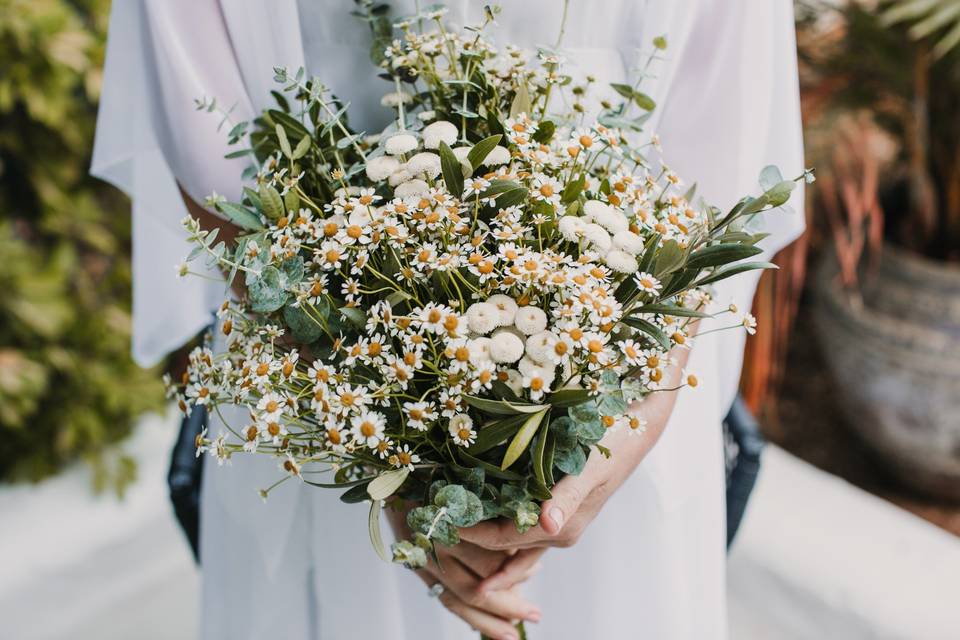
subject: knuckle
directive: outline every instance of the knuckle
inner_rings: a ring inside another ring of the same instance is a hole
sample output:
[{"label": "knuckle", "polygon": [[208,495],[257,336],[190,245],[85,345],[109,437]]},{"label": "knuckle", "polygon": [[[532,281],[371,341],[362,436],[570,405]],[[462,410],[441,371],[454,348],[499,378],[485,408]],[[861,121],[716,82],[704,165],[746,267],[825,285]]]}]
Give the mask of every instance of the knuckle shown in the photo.
[{"label": "knuckle", "polygon": [[465,595],[465,602],[471,606],[475,607],[479,607],[483,604],[484,598],[479,592],[474,589],[470,589]]}]

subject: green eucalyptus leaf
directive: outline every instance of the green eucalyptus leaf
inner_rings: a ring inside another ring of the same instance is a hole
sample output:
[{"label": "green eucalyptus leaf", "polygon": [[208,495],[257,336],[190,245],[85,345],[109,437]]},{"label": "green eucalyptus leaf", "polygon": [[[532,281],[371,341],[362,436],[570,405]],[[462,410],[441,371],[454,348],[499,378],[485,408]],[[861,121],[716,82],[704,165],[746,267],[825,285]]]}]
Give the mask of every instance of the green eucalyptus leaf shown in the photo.
[{"label": "green eucalyptus leaf", "polygon": [[765,191],[770,189],[785,180],[784,179],[778,167],[774,165],[767,165],[761,172],[759,178],[759,182],[761,186]]},{"label": "green eucalyptus leaf", "polygon": [[554,457],[554,466],[564,473],[570,475],[579,475],[585,466],[586,462],[586,455],[581,446],[576,446],[571,449],[563,451],[557,450]]},{"label": "green eucalyptus leaf", "polygon": [[767,190],[764,194],[772,207],[778,207],[786,203],[790,198],[792,192],[796,185],[795,181],[789,180],[784,180]]},{"label": "green eucalyptus leaf", "polygon": [[362,330],[366,325],[366,316],[363,311],[355,307],[349,307],[345,306],[339,308],[339,313],[355,327]]},{"label": "green eucalyptus leaf", "polygon": [[555,123],[549,120],[542,120],[538,125],[536,132],[532,136],[532,140],[541,144],[548,144],[553,137],[556,130],[556,126]]},{"label": "green eucalyptus leaf", "polygon": [[569,416],[562,416],[551,421],[549,428],[554,437],[555,449],[557,453],[571,449],[578,446],[577,426]]},{"label": "green eucalyptus leaf", "polygon": [[273,266],[265,266],[258,275],[249,272],[246,282],[251,303],[251,309],[258,313],[270,313],[279,309],[285,304],[289,296],[283,289],[281,282],[281,272]]},{"label": "green eucalyptus leaf", "polygon": [[293,306],[288,304],[283,309],[284,321],[290,329],[292,335],[297,342],[305,344],[313,343],[323,335],[323,327],[309,313],[300,306]]}]

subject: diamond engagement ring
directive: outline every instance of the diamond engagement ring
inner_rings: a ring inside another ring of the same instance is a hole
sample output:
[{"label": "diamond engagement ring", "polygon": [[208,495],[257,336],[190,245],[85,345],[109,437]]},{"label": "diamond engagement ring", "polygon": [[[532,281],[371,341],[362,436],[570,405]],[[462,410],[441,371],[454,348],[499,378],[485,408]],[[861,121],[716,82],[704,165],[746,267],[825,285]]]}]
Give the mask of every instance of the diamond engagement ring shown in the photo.
[{"label": "diamond engagement ring", "polygon": [[438,582],[429,588],[428,595],[431,597],[437,598],[444,593],[445,589],[444,584]]}]

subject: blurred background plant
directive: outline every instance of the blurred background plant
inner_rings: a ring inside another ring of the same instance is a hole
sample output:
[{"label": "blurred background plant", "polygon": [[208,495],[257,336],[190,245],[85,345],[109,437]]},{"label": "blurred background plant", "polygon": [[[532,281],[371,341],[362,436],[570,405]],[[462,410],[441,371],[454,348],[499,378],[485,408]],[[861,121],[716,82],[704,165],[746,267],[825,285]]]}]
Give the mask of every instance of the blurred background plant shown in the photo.
[{"label": "blurred background plant", "polygon": [[800,47],[801,62],[807,74],[807,113],[811,126],[821,131],[832,131],[837,117],[854,112],[868,112],[878,127],[891,136],[899,150],[880,174],[876,187],[884,206],[886,240],[935,260],[960,260],[960,67],[960,0],[854,0],[839,3],[826,0],[802,0],[798,6],[799,21],[808,45]]},{"label": "blurred background plant", "polygon": [[130,319],[130,208],[120,193],[88,175],[110,0],[0,0],[0,257],[0,481],[37,480],[51,474],[73,459],[83,458],[93,466],[95,486],[121,489],[135,477],[134,463],[114,445],[129,433],[138,414],[164,406],[158,372],[139,369],[129,357]]}]

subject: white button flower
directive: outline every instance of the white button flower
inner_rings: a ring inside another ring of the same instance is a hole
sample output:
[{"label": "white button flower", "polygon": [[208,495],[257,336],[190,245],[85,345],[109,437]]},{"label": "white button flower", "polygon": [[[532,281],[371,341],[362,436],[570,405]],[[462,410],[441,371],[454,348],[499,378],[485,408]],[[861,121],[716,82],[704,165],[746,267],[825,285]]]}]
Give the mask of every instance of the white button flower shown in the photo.
[{"label": "white button flower", "polygon": [[400,168],[400,162],[396,159],[390,156],[379,156],[368,161],[365,168],[366,175],[372,182],[379,182],[388,178],[396,171]]},{"label": "white button flower", "polygon": [[411,157],[404,166],[404,169],[413,176],[424,177],[431,179],[435,178],[441,174],[441,163],[440,156],[434,153],[426,152],[421,152]]},{"label": "white button flower", "polygon": [[490,345],[490,354],[491,360],[496,363],[514,363],[522,357],[524,350],[524,343],[517,335],[506,329],[500,329],[493,334]]},{"label": "white button flower", "polygon": [[524,334],[528,336],[536,334],[544,331],[547,325],[547,318],[545,312],[540,308],[533,306],[526,306],[518,308],[514,322],[517,329]]},{"label": "white button flower", "polygon": [[426,149],[439,149],[441,141],[449,146],[456,142],[458,135],[458,129],[452,122],[442,120],[434,122],[424,128],[422,133]]},{"label": "white button flower", "polygon": [[466,313],[469,329],[477,334],[484,335],[492,331],[499,326],[500,312],[495,305],[488,302],[480,302],[472,305],[468,308]]},{"label": "white button flower", "polygon": [[386,153],[392,156],[400,155],[408,153],[414,150],[418,147],[418,140],[414,135],[407,133],[399,133],[388,138],[384,144],[384,148]]}]

